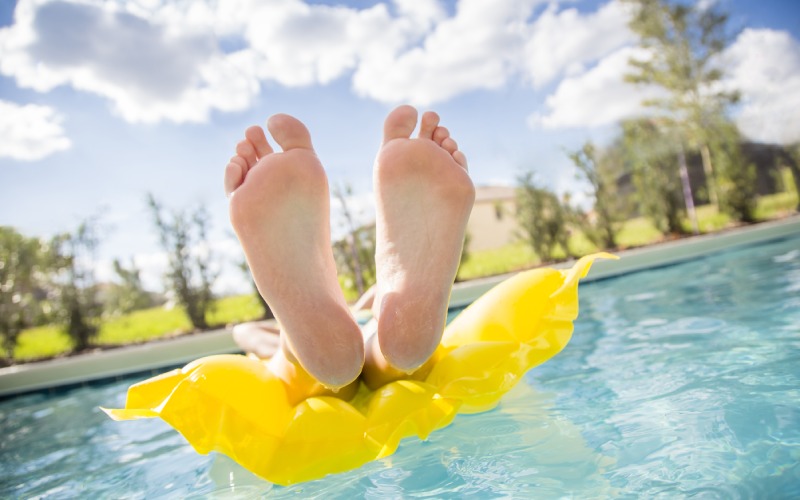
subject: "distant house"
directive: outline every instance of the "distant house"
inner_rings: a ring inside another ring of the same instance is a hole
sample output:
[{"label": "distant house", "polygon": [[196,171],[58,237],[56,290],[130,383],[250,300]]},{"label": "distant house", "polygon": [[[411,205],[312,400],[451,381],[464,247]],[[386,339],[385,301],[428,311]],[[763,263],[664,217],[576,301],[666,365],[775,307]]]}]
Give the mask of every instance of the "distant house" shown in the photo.
[{"label": "distant house", "polygon": [[475,202],[467,227],[469,238],[468,251],[477,251],[498,248],[514,242],[518,231],[518,226],[516,214],[515,188],[506,186],[477,186]]}]

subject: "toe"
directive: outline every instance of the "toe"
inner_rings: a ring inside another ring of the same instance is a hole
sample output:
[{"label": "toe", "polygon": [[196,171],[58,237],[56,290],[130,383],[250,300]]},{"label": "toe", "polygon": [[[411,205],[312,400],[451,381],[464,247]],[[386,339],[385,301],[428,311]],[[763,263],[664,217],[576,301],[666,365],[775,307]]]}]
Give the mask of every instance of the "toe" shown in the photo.
[{"label": "toe", "polygon": [[244,180],[246,171],[246,167],[241,166],[245,161],[239,162],[230,161],[226,166],[224,174],[224,187],[226,196],[230,196],[232,192],[240,186]]},{"label": "toe", "polygon": [[417,112],[415,108],[407,105],[402,105],[390,112],[385,121],[384,128],[384,143],[388,142],[394,139],[403,138],[409,138],[416,126],[417,116]]},{"label": "toe", "polygon": [[441,146],[444,149],[450,154],[453,155],[457,151],[458,147],[456,141],[449,137],[442,141]]},{"label": "toe", "polygon": [[262,128],[258,126],[250,126],[245,132],[245,136],[254,148],[258,158],[262,158],[267,155],[273,153],[273,151],[269,144]]},{"label": "toe", "polygon": [[240,166],[241,167],[242,177],[241,182],[244,182],[244,178],[249,170],[250,167],[247,162],[243,157],[236,155],[229,160],[229,162]]},{"label": "toe", "polygon": [[243,158],[246,162],[248,167],[252,167],[257,161],[256,151],[253,145],[246,139],[237,143],[236,148],[236,153],[239,157]]},{"label": "toe", "polygon": [[434,130],[433,137],[434,141],[441,146],[443,141],[450,136],[449,131],[446,127],[439,126]]},{"label": "toe", "polygon": [[248,170],[249,170],[248,163],[243,157],[236,155],[231,158],[225,169],[224,178],[225,195],[228,196],[243,183]]},{"label": "toe", "polygon": [[423,114],[421,121],[419,134],[419,138],[433,140],[434,131],[435,131],[439,123],[440,118],[435,112],[429,111]]},{"label": "toe", "polygon": [[267,121],[267,126],[271,134],[275,140],[281,147],[284,152],[293,149],[313,149],[310,134],[305,125],[297,119],[289,115],[283,114],[275,114]]},{"label": "toe", "polygon": [[466,170],[468,170],[468,165],[466,155],[461,151],[456,150],[452,155],[454,160],[462,167]]}]

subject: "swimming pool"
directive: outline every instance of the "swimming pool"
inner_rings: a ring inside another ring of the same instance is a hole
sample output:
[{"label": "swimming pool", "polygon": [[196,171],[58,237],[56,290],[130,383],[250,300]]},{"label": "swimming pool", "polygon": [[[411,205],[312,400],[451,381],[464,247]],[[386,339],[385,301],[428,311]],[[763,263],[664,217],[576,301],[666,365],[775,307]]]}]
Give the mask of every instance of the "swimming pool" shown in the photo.
[{"label": "swimming pool", "polygon": [[491,413],[457,417],[452,426],[434,433],[428,441],[406,440],[395,455],[348,473],[285,488],[263,482],[221,455],[197,456],[183,438],[161,421],[112,422],[96,408],[100,405],[122,407],[127,386],[145,377],[47,395],[38,393],[0,401],[0,497],[177,498],[218,496],[247,498],[263,496],[390,497],[613,497],[788,498],[800,496],[800,236],[727,250],[711,257],[581,285],[581,311],[571,343],[554,359],[532,371]]}]

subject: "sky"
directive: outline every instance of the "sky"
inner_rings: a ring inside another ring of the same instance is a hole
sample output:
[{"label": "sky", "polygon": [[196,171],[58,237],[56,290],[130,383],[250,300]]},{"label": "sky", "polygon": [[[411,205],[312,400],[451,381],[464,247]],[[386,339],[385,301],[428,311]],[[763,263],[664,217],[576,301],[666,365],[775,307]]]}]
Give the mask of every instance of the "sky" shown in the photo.
[{"label": "sky", "polygon": [[[541,182],[578,200],[584,191],[566,154],[590,140],[602,145],[616,135],[618,120],[644,113],[639,102],[655,90],[623,83],[628,59],[639,53],[627,24],[630,12],[617,0],[18,0],[0,0],[0,221],[29,236],[47,237],[76,228],[86,218],[98,217],[102,237],[96,269],[100,280],[112,279],[111,262],[116,258],[141,268],[146,286],[159,290],[166,261],[145,202],[150,192],[169,210],[190,210],[202,204],[211,216],[211,249],[222,273],[215,289],[222,294],[246,291],[247,279],[234,265],[243,258],[230,225],[222,185],[222,172],[245,128],[279,112],[293,114],[307,125],[332,185],[352,185],[351,205],[365,221],[372,215],[371,170],[385,116],[396,104],[409,103],[421,110],[435,110],[467,156],[475,185],[513,185],[518,174],[533,169]],[[800,0],[699,0],[701,7],[715,4],[730,14],[731,43],[718,62],[726,72],[722,84],[743,94],[733,116],[743,133],[752,140],[782,144],[800,141]],[[334,202],[333,231],[341,231]]]}]

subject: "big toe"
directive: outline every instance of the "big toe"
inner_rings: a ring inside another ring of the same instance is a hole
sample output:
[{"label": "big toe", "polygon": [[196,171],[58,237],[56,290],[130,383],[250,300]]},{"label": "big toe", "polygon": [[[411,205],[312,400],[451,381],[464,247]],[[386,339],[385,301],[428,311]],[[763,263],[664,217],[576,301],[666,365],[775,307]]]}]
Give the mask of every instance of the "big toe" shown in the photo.
[{"label": "big toe", "polygon": [[408,105],[402,105],[390,112],[385,121],[384,128],[384,143],[394,139],[403,138],[409,138],[416,126],[417,118],[418,114],[416,109]]},{"label": "big toe", "polygon": [[300,148],[301,149],[313,149],[310,134],[305,125],[297,119],[289,115],[283,114],[276,114],[269,118],[267,125],[271,135],[284,151]]}]

